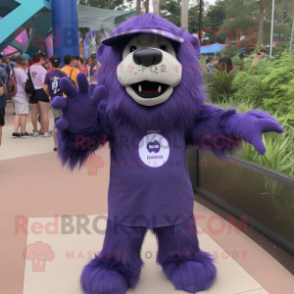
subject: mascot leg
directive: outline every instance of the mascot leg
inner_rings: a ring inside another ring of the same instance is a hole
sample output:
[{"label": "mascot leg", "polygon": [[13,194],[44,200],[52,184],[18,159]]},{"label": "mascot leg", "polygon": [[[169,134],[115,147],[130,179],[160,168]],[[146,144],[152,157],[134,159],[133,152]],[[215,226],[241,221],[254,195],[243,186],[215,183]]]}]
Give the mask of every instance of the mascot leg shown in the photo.
[{"label": "mascot leg", "polygon": [[185,222],[179,225],[167,227],[157,228],[153,230],[157,238],[159,247],[157,261],[162,267],[164,272],[171,281],[177,290],[183,290],[192,293],[207,289],[213,284],[216,276],[216,268],[210,255],[200,250],[196,230],[194,218]]},{"label": "mascot leg", "polygon": [[147,229],[143,227],[127,227],[115,224],[108,219],[106,234],[102,251],[84,268],[81,278],[81,284],[83,289],[86,294],[123,294],[127,292],[128,288],[134,288],[139,279],[141,269],[143,262],[140,256],[141,248]]}]

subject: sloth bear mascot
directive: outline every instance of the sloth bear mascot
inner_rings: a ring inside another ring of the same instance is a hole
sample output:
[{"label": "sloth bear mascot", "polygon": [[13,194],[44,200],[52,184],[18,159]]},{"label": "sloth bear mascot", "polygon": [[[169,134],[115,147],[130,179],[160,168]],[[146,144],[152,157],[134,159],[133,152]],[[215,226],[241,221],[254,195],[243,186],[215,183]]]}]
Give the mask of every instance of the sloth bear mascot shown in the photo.
[{"label": "sloth bear mascot", "polygon": [[134,288],[138,282],[143,264],[140,253],[145,234],[149,228],[156,236],[158,243],[158,252],[157,261],[176,289],[191,293],[210,288],[216,277],[216,268],[210,255],[200,249],[193,214],[193,206],[194,196],[186,165],[185,154],[188,146],[196,146],[208,148],[219,158],[227,151],[233,149],[233,144],[222,144],[240,138],[252,144],[260,154],[265,154],[265,147],[261,140],[261,133],[274,131],[280,133],[284,130],[275,119],[263,112],[254,110],[244,114],[237,114],[235,109],[225,110],[203,103],[207,99],[202,78],[202,71],[198,58],[200,47],[199,40],[166,20],[152,14],[146,14],[132,18],[119,26],[110,37],[103,40],[97,51],[97,58],[101,63],[97,79],[97,85],[89,87],[86,76],[81,72],[77,77],[79,90],[66,78],[61,79],[61,87],[68,98],[56,97],[52,103],[53,108],[62,109],[62,118],[56,122],[59,147],[58,155],[63,165],[73,168],[82,164],[84,160],[107,141],[110,147],[111,165],[108,201],[108,220],[103,249],[83,270],[81,280],[83,291],[88,294],[125,294],[129,288]]}]

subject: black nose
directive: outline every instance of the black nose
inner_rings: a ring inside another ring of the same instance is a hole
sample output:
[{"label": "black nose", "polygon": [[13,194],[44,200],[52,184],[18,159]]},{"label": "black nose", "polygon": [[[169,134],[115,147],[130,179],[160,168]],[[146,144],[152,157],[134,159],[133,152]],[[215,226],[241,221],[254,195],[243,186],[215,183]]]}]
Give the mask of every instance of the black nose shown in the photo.
[{"label": "black nose", "polygon": [[142,49],[136,50],[133,54],[133,59],[136,64],[141,65],[141,64],[146,67],[150,67],[148,66],[159,64],[162,60],[162,52],[159,50],[148,48],[144,48],[146,49]]}]

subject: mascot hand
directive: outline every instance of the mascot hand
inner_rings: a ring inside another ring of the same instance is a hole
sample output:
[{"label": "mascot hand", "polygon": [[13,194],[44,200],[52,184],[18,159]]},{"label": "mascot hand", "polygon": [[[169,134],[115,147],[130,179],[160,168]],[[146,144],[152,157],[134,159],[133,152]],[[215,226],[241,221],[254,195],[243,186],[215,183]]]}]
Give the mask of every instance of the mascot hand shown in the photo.
[{"label": "mascot hand", "polygon": [[93,95],[91,97],[88,91],[89,85],[88,81],[84,73],[79,73],[77,76],[77,81],[79,90],[77,90],[71,81],[67,78],[62,78],[60,84],[62,90],[67,97],[68,98],[59,97],[55,97],[52,103],[52,107],[57,109],[61,109],[63,114],[61,119],[58,120],[55,125],[57,129],[62,130],[68,130],[72,133],[77,134],[81,134],[85,135],[93,132],[97,125],[98,113],[98,105],[102,100],[106,98],[106,91],[104,86],[98,86],[94,91]]},{"label": "mascot hand", "polygon": [[268,132],[273,132],[282,133],[284,130],[282,126],[278,122],[278,121],[266,113],[261,111],[254,110],[247,113],[239,115],[233,117],[229,120],[229,124],[238,128],[233,131],[233,134],[235,137],[240,136],[249,143],[252,144],[259,154],[263,155],[267,151],[261,139],[261,134]]}]

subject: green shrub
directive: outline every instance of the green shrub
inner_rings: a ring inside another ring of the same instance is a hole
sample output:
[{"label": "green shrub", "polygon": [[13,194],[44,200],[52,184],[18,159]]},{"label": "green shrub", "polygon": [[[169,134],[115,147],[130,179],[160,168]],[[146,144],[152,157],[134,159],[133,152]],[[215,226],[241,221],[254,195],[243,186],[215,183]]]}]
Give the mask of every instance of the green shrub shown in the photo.
[{"label": "green shrub", "polygon": [[207,73],[206,80],[207,90],[207,94],[211,101],[217,103],[229,100],[232,94],[232,89],[231,84],[237,74],[233,71],[229,72],[222,72],[217,70],[212,74]]},{"label": "green shrub", "polygon": [[[277,116],[277,113],[268,113],[279,121],[285,130],[283,134],[279,134],[274,132],[266,133],[262,134],[262,139],[264,143],[266,148],[266,152],[264,155],[260,155],[254,148],[252,145],[242,140],[242,150],[237,151],[236,155],[242,159],[257,163],[259,164],[287,174],[293,176],[294,176],[294,128],[289,124],[289,120],[293,118],[293,115],[291,113],[285,114],[282,118]],[[227,102],[224,102],[216,104],[218,106],[225,109],[235,107],[239,105],[237,112],[240,113],[245,113],[255,108],[252,103],[244,102],[238,102],[231,99]]]},{"label": "green shrub", "polygon": [[294,58],[289,57],[289,54],[283,53],[280,59],[272,61],[268,65],[264,70],[265,76],[262,80],[262,86],[264,91],[263,98],[263,104],[264,108],[273,112],[277,112],[278,115],[282,115],[287,112],[291,109],[293,109],[294,99]]}]

